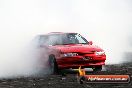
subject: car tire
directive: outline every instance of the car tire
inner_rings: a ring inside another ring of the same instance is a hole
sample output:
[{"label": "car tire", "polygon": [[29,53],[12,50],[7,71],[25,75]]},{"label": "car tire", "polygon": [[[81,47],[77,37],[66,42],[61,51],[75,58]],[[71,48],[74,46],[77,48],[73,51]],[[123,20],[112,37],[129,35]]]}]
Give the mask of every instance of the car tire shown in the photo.
[{"label": "car tire", "polygon": [[92,68],[94,72],[98,72],[102,70],[102,66],[96,66],[98,67],[94,67]]},{"label": "car tire", "polygon": [[56,60],[54,56],[50,56],[49,59],[49,69],[51,74],[58,74],[59,70],[58,72],[58,66]]}]

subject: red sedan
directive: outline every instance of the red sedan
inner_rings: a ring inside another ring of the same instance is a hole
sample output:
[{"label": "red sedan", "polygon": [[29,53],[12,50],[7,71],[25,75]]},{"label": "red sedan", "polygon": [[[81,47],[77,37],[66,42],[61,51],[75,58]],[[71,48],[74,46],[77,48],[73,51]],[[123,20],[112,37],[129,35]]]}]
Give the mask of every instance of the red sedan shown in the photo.
[{"label": "red sedan", "polygon": [[60,69],[77,68],[80,66],[83,68],[93,68],[94,71],[100,70],[102,69],[102,65],[105,65],[106,56],[104,50],[96,46],[92,45],[92,41],[87,41],[84,37],[77,33],[68,33],[55,32],[46,34],[42,35],[38,35],[35,39],[37,40],[37,46],[42,49],[44,49],[43,53],[42,51],[40,52],[44,55],[47,55],[48,59],[49,66],[52,73],[57,73]]}]

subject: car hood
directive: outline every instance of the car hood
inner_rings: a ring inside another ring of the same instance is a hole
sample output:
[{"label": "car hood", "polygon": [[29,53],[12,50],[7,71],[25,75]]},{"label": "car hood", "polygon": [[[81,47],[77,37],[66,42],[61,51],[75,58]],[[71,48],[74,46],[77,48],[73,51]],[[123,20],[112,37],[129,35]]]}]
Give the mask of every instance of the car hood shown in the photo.
[{"label": "car hood", "polygon": [[57,49],[58,49],[62,52],[80,52],[84,53],[91,52],[99,51],[103,51],[104,50],[99,47],[94,45],[90,45],[78,44],[72,44],[70,45],[60,45],[52,46]]}]

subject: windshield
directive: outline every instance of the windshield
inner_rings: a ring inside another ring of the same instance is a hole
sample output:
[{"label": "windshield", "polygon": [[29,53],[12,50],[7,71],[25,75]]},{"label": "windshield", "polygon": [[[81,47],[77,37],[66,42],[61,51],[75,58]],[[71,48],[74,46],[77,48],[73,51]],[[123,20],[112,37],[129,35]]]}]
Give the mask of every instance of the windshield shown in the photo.
[{"label": "windshield", "polygon": [[79,34],[75,33],[69,33],[71,34],[66,34],[66,35],[63,39],[63,44],[87,44],[88,42],[86,39]]},{"label": "windshield", "polygon": [[83,37],[79,34],[75,33],[67,33],[65,34],[54,34],[46,36],[41,36],[40,40],[41,42],[42,43],[46,45],[60,45],[73,44],[88,44],[88,41]]}]

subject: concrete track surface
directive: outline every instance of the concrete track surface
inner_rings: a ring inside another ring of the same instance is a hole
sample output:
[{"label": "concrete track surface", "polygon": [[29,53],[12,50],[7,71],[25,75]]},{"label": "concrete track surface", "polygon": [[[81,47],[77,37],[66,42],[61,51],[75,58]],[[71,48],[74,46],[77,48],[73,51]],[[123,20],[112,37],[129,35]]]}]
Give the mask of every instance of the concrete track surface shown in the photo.
[{"label": "concrete track surface", "polygon": [[[77,81],[77,74],[76,76],[77,72],[75,71],[61,71],[63,72],[67,75],[64,76],[60,75],[47,75],[31,77],[22,77],[6,79],[0,79],[0,88],[132,88],[132,81],[129,82],[131,83],[119,84],[110,84],[106,83],[108,84],[102,83],[92,83],[88,84],[88,83],[83,84],[79,84]],[[126,74],[130,75],[130,78],[132,78],[132,63],[125,63],[123,64],[107,65],[105,66],[105,70],[104,70],[100,72],[95,72],[95,73],[91,71],[87,71],[87,74],[108,74],[106,75],[111,74],[122,74],[120,75]]]}]

